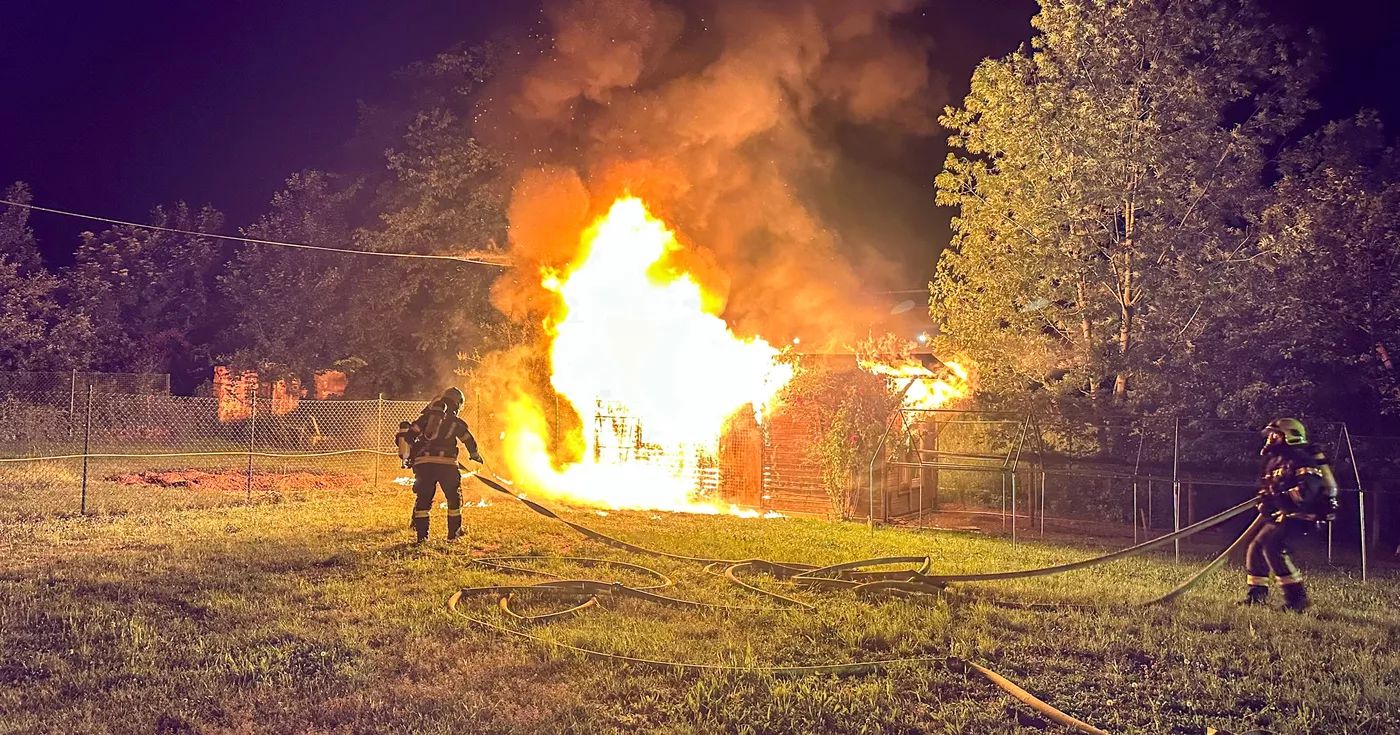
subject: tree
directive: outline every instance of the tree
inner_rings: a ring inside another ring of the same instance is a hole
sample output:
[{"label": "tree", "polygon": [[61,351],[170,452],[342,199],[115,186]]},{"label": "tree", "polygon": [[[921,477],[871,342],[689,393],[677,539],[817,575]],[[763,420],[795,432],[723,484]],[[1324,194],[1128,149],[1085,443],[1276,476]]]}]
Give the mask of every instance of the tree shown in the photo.
[{"label": "tree", "polygon": [[1267,201],[1267,156],[1312,106],[1306,93],[1315,75],[1308,51],[1265,20],[1254,4],[1185,0],[1043,0],[1032,48],[978,66],[962,108],[946,110],[942,122],[962,155],[950,154],[937,183],[939,203],[958,207],[952,245],[943,255],[931,287],[933,316],[943,324],[943,347],[968,353],[977,363],[983,388],[1006,401],[1036,395],[1064,410],[1163,409],[1183,403],[1186,377],[1169,372],[1187,363],[1206,381],[1217,371],[1212,355],[1193,349],[1193,338],[1216,329],[1217,314],[1244,313],[1240,273],[1254,268],[1262,237],[1255,214]]},{"label": "tree", "polygon": [[[28,223],[30,211],[26,206],[6,206],[0,213],[0,252],[9,262],[18,266],[26,274],[32,273],[42,267],[37,241]],[[29,205],[32,201],[32,193],[25,182],[16,182],[5,190],[3,197],[6,201],[14,202],[19,205]]]},{"label": "tree", "polygon": [[[409,119],[400,141],[386,153],[386,176],[378,191],[379,223],[356,232],[355,240],[362,249],[427,254],[450,254],[473,250],[494,250],[505,240],[507,185],[500,158],[472,136],[473,105],[481,86],[494,70],[494,52],[489,47],[446,52],[429,63],[411,67],[406,76],[418,111]],[[357,381],[362,391],[419,392],[452,378],[459,354],[477,351],[499,334],[502,317],[489,302],[489,288],[501,270],[492,267],[437,260],[402,260],[363,271],[362,296],[355,310],[357,327],[365,334],[355,354],[366,362]]]},{"label": "tree", "polygon": [[1400,413],[1400,385],[1393,362],[1400,358],[1400,224],[1394,217],[1400,209],[1400,154],[1389,145],[1377,114],[1364,111],[1354,119],[1331,123],[1280,155],[1276,198],[1263,217],[1266,248],[1253,275],[1252,288],[1262,294],[1259,315],[1243,344],[1257,348],[1240,355],[1241,341],[1217,339],[1208,348],[1232,353],[1232,358],[1248,368],[1238,390],[1221,398],[1239,412],[1266,413],[1253,407],[1261,401],[1299,413],[1325,414],[1363,425],[1380,413]]},{"label": "tree", "polygon": [[[86,367],[92,358],[94,335],[91,324],[86,314],[65,307],[60,280],[44,270],[36,238],[28,223],[30,211],[26,206],[6,206],[0,213],[0,370],[23,371],[59,371]],[[27,206],[33,199],[28,186],[18,181],[4,191],[4,200]]]},{"label": "tree", "polygon": [[[169,372],[175,384],[204,380],[211,363],[211,345],[221,323],[216,297],[216,279],[227,254],[217,240],[120,224],[98,234],[84,232],[70,280],[73,306],[89,315],[99,338],[95,366],[102,371]],[[222,225],[222,215],[208,206],[195,212],[182,202],[169,209],[158,208],[152,212],[153,225],[214,234]]]},{"label": "tree", "polygon": [[88,367],[94,342],[94,332],[87,315],[65,309],[60,300],[60,281],[43,270],[27,275],[20,264],[11,260],[8,254],[0,254],[0,370],[15,371],[62,371]]},{"label": "tree", "polygon": [[[331,367],[351,357],[358,346],[355,302],[363,296],[359,277],[367,270],[387,265],[336,253],[292,249],[250,243],[240,248],[219,280],[219,290],[231,318],[222,339],[227,359],[238,366],[296,375],[308,383],[315,371]],[[351,243],[351,209],[359,189],[358,183],[342,184],[333,176],[317,171],[306,171],[289,177],[283,190],[274,196],[270,211],[243,232],[247,237],[344,249]]]}]

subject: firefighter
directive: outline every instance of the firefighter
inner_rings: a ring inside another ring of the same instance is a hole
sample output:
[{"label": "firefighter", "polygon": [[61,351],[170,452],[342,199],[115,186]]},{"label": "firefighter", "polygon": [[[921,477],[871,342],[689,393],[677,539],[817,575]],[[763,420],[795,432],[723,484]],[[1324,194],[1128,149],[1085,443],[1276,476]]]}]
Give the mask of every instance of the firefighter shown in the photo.
[{"label": "firefighter", "polygon": [[1247,549],[1247,575],[1248,591],[1244,603],[1250,605],[1264,604],[1268,599],[1270,574],[1282,589],[1287,610],[1301,611],[1309,605],[1302,574],[1291,558],[1287,543],[1290,537],[1301,535],[1334,519],[1337,507],[1337,486],[1326,455],[1308,444],[1304,425],[1295,418],[1281,418],[1270,423],[1261,431],[1266,440],[1261,453],[1266,459],[1260,483],[1258,507],[1264,523]]},{"label": "firefighter", "polygon": [[430,513],[437,487],[441,487],[447,502],[447,539],[454,540],[461,536],[461,506],[460,487],[462,479],[458,462],[458,441],[464,445],[471,460],[479,463],[483,462],[475,440],[465,421],[458,416],[465,400],[463,393],[453,386],[428,404],[415,421],[402,423],[396,441],[404,467],[412,467],[415,477],[413,488],[416,496],[411,525],[420,544],[427,540],[430,523]]}]

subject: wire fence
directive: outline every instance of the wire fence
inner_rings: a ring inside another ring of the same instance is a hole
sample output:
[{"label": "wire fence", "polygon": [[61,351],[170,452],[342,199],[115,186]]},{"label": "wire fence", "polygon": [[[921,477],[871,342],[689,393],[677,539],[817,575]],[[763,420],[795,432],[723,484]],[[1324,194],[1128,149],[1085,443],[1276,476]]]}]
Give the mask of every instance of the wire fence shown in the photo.
[{"label": "wire fence", "polygon": [[[1012,537],[1057,533],[1111,535],[1145,541],[1194,523],[1246,500],[1256,492],[1262,464],[1260,424],[1225,419],[1139,418],[1089,424],[1061,420],[1048,422],[1028,414],[969,411],[904,411],[892,417],[889,432],[870,460],[868,476],[853,490],[848,515],[875,521],[999,531]],[[1357,563],[1366,575],[1370,550],[1379,548],[1387,559],[1400,540],[1400,466],[1393,452],[1394,438],[1353,436],[1342,423],[1309,422],[1309,442],[1328,456],[1340,487],[1338,518],[1310,542],[1325,549],[1328,559]]]},{"label": "wire fence", "polygon": [[[761,511],[998,530],[1012,537],[1050,532],[1115,534],[1140,542],[1180,528],[1241,502],[1255,491],[1260,466],[1258,425],[1213,419],[1142,418],[1089,423],[1042,419],[1028,414],[967,411],[897,411],[873,456],[861,457],[845,494],[833,491],[812,453],[818,427],[784,423],[781,413],[762,422],[731,422],[712,455],[693,459],[696,493]],[[253,399],[245,411],[220,413],[220,398],[169,396],[168,377],[0,373],[0,519],[58,514],[153,511],[296,499],[311,493],[346,493],[408,481],[392,445],[398,424],[418,416],[422,401]],[[1353,437],[1343,424],[1317,422],[1309,425],[1312,443],[1329,455],[1342,488],[1340,516],[1327,533],[1327,552],[1367,562],[1368,548],[1394,549],[1400,541],[1400,465],[1390,437]],[[601,415],[587,427],[551,397],[540,400],[556,460],[573,450],[559,436],[610,427],[612,442],[594,439],[595,451],[655,462],[640,429],[618,432],[619,417]],[[498,399],[485,387],[470,394],[463,412],[484,453],[497,457],[506,427],[492,410]]]},{"label": "wire fence", "polygon": [[[416,418],[423,405],[421,401],[299,401],[289,411],[268,398],[256,398],[246,418],[220,421],[218,398],[103,393],[92,386],[70,404],[68,392],[8,392],[0,399],[0,519],[70,513],[116,513],[188,508],[252,502],[277,502],[315,492],[342,492],[381,486],[409,473],[402,471],[392,444],[399,422]],[[486,449],[496,446],[495,416],[481,411],[479,402],[463,411]]]},{"label": "wire fence", "polygon": [[62,394],[70,404],[92,387],[94,392],[149,395],[168,395],[170,391],[170,374],[138,373],[103,373],[72,370],[67,372],[28,372],[0,371],[0,395]]}]

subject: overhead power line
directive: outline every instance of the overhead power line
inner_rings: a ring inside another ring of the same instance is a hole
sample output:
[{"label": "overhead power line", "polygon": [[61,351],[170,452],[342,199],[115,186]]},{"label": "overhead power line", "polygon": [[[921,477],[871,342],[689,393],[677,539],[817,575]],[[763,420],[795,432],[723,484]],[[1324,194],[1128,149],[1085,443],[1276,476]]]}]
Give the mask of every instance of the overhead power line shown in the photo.
[{"label": "overhead power line", "polygon": [[446,260],[505,268],[514,267],[511,262],[503,260],[488,260],[485,254],[473,253],[461,255],[449,255],[369,251],[294,243],[209,233],[138,223],[26,204],[0,199],[0,204],[36,211],[106,223],[201,237],[272,246],[360,255],[417,259]]}]

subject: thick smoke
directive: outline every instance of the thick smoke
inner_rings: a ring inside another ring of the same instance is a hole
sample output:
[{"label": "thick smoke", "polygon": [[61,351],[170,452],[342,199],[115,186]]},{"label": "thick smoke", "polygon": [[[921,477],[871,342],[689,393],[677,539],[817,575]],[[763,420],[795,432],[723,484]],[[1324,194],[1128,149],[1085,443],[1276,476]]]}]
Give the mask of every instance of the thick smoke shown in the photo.
[{"label": "thick smoke", "polygon": [[815,191],[828,187],[837,159],[835,136],[845,128],[873,129],[890,138],[930,133],[940,90],[932,90],[924,42],[896,31],[895,18],[914,9],[918,0],[721,0],[700,5],[644,0],[566,0],[545,6],[552,46],[501,82],[483,111],[486,128],[525,162],[510,206],[512,248],[522,270],[497,284],[496,304],[512,316],[536,315],[550,303],[532,275],[540,265],[561,265],[573,255],[580,229],[625,190],[644,198],[692,247],[683,266],[725,299],[724,318],[741,334],[760,334],[776,344],[800,336],[806,345],[848,345],[878,322],[879,312],[864,305],[852,258],[868,262],[870,254],[829,228],[813,205]]}]

